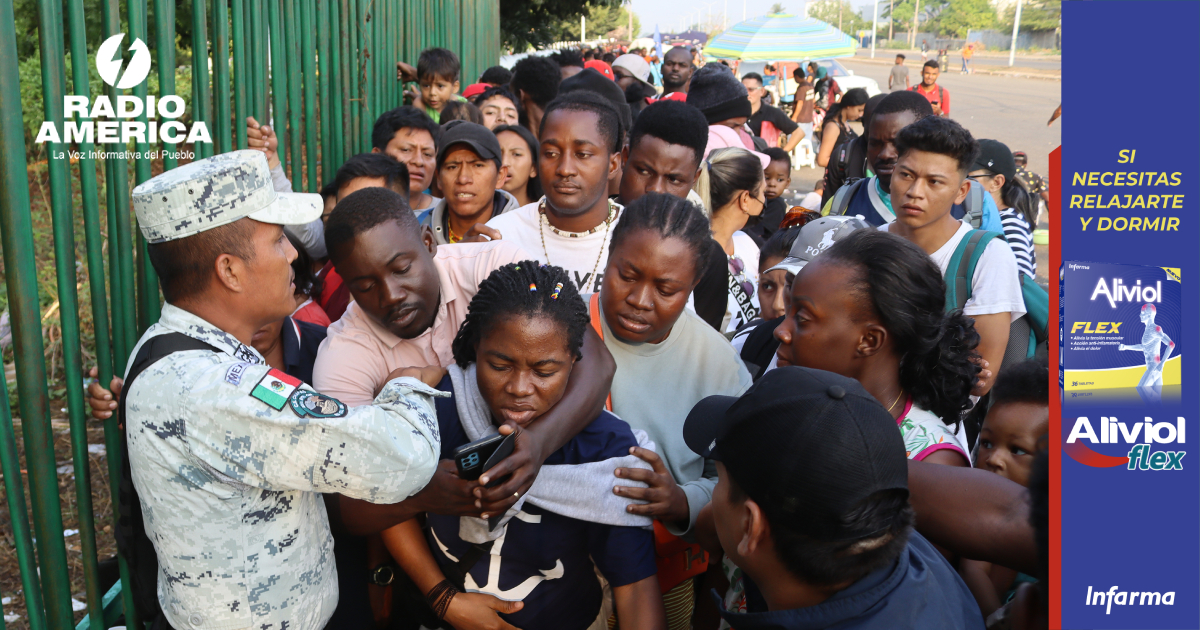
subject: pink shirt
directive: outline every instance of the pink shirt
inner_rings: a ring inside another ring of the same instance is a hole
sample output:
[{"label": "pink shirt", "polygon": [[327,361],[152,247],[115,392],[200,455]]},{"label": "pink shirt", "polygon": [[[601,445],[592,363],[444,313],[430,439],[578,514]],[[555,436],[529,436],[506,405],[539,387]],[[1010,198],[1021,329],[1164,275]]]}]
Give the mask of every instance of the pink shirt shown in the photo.
[{"label": "pink shirt", "polygon": [[386,376],[395,369],[408,367],[447,366],[453,363],[451,344],[467,312],[468,306],[480,283],[494,270],[508,263],[532,259],[524,250],[509,242],[501,240],[495,242],[440,245],[434,257],[441,288],[441,299],[433,325],[414,339],[400,339],[370,317],[353,301],[343,316],[328,329],[328,335],[321,345],[314,367],[314,389],[339,399],[350,407],[372,403],[376,391],[384,385]]}]

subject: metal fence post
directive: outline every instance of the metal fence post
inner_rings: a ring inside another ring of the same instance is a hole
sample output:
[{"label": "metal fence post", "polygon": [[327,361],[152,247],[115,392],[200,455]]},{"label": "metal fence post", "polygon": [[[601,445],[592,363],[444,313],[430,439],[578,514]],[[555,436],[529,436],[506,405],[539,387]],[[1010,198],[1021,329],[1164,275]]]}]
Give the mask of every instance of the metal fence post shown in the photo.
[{"label": "metal fence post", "polygon": [[[278,148],[278,157],[281,167],[287,172],[289,160],[286,159],[287,120],[286,116],[287,106],[287,73],[285,69],[287,56],[281,23],[280,0],[265,0],[268,7],[270,47],[270,76],[272,101],[271,126],[279,141]],[[300,167],[293,166],[297,173]],[[291,175],[294,182],[295,172]]]},{"label": "metal fence post", "polygon": [[232,0],[232,26],[234,70],[234,126],[236,138],[236,148],[240,150],[247,148],[246,124],[245,120],[247,116],[247,102],[252,100],[249,93],[252,83],[247,79],[246,68],[246,51],[247,41],[246,37],[247,17],[245,10],[245,0]]},{"label": "metal fence post", "polygon": [[318,165],[318,124],[316,111],[318,94],[315,61],[315,0],[299,0],[300,32],[300,62],[303,79],[303,105],[307,176],[307,185],[303,188],[312,194],[320,190],[317,173]]},{"label": "metal fence post", "polygon": [[279,70],[287,73],[287,115],[290,144],[289,148],[292,159],[292,190],[298,192],[303,191],[303,157],[302,130],[300,117],[301,107],[301,75],[298,68],[299,48],[297,10],[297,0],[283,0],[283,39],[287,55]]},{"label": "metal fence post", "polygon": [[213,121],[215,129],[214,139],[217,154],[232,151],[230,102],[229,29],[228,0],[212,0],[213,37],[212,60],[213,71],[212,75],[215,117]]}]

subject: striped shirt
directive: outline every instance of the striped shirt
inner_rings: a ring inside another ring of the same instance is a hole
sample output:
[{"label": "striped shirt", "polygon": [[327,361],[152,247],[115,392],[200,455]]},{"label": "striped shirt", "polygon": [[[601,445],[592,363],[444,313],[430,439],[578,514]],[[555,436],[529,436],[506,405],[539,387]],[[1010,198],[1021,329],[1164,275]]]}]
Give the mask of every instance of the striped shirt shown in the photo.
[{"label": "striped shirt", "polygon": [[1013,208],[1006,208],[999,211],[1005,237],[1016,258],[1019,270],[1033,278],[1036,278],[1037,261],[1033,243],[1031,226],[1020,212]]}]

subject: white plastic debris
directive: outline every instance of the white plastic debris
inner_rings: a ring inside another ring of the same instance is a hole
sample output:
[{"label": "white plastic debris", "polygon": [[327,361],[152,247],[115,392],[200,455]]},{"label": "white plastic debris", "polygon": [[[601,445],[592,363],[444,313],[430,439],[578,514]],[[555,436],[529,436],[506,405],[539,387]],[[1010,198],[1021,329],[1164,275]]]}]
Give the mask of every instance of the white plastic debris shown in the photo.
[{"label": "white plastic debris", "polygon": [[12,597],[2,597],[4,598],[0,598],[0,605],[9,606],[12,602]]},{"label": "white plastic debris", "polygon": [[88,451],[90,454],[101,455],[106,455],[106,446],[103,444],[88,444]]},{"label": "white plastic debris", "polygon": [[4,616],[5,624],[11,624],[16,622],[22,617],[18,614],[14,613],[6,613]]},{"label": "white plastic debris", "polygon": [[68,465],[59,466],[56,470],[57,473],[61,475],[66,474],[74,474],[74,468],[73,464],[66,464]]},{"label": "white plastic debris", "polygon": [[71,599],[72,611],[76,612],[84,610],[87,608],[87,604],[73,598]]},{"label": "white plastic debris", "polygon": [[69,537],[77,535],[79,533],[79,529],[67,529],[63,531],[64,537]]}]

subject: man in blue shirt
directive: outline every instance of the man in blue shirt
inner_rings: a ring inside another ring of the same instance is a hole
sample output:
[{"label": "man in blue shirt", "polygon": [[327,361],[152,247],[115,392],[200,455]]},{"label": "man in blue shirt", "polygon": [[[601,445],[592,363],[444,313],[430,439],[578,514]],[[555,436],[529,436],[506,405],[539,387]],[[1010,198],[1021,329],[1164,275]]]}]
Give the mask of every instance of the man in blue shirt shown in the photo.
[{"label": "man in blue shirt", "polygon": [[741,397],[712,396],[698,403],[685,422],[684,438],[693,451],[717,461],[719,480],[711,502],[716,532],[726,556],[744,572],[748,613],[720,612],[730,625],[741,630],[944,628],[983,630],[984,622],[971,593],[943,556],[913,528],[913,510],[909,503],[908,472],[903,440],[893,418],[857,381],[825,371],[789,366],[769,371]]}]

